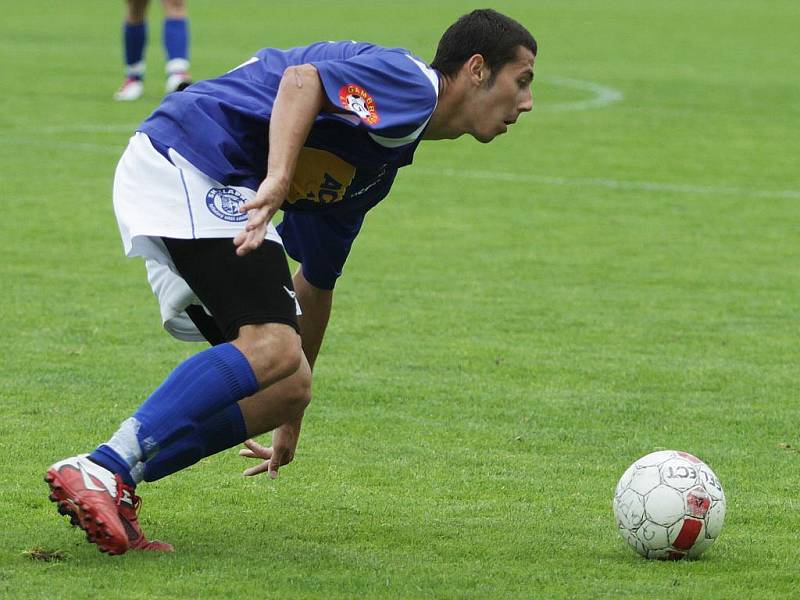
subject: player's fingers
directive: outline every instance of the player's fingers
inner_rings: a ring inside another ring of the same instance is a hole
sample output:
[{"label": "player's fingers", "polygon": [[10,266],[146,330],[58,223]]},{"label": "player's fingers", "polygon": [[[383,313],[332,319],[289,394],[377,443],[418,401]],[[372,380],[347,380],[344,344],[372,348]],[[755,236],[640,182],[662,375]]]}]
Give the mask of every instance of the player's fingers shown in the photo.
[{"label": "player's fingers", "polygon": [[272,454],[271,449],[267,449],[263,452],[254,452],[248,449],[240,449],[238,454],[242,457],[249,458],[265,459],[269,459]]},{"label": "player's fingers", "polygon": [[263,242],[264,234],[258,231],[247,231],[243,241],[237,248],[235,253],[239,256],[243,256],[259,247]]},{"label": "player's fingers", "polygon": [[247,213],[248,211],[261,208],[264,204],[264,200],[256,197],[248,201],[243,202],[239,204],[239,213]]},{"label": "player's fingers", "polygon": [[268,470],[270,464],[266,461],[265,461],[259,465],[246,469],[242,472],[244,476],[252,476],[257,475],[264,472]]},{"label": "player's fingers", "polygon": [[278,471],[279,467],[283,464],[285,449],[275,448],[273,452],[272,458],[270,459],[268,464],[269,476],[273,479],[278,478]]},{"label": "player's fingers", "polygon": [[276,211],[273,207],[264,207],[259,210],[251,212],[248,217],[248,221],[245,227],[246,230],[251,231],[255,230],[260,227],[265,226],[267,222],[269,222]]},{"label": "player's fingers", "polygon": [[234,236],[233,241],[234,245],[238,247],[239,246],[246,240],[247,236],[247,232],[246,230],[242,230]]},{"label": "player's fingers", "polygon": [[264,446],[252,439],[248,439],[243,442],[243,444],[247,449],[260,456],[264,456],[265,458],[269,458],[272,453],[272,448]]},{"label": "player's fingers", "polygon": [[242,255],[246,254],[250,250],[249,245],[251,241],[252,236],[251,232],[244,229],[235,235],[233,242],[237,250],[237,254]]}]

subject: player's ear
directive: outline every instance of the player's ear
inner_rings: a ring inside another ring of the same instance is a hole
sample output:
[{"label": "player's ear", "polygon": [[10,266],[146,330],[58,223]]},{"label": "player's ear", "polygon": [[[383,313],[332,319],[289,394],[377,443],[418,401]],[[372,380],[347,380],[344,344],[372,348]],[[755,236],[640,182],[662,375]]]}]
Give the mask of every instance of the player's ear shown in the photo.
[{"label": "player's ear", "polygon": [[485,60],[481,54],[474,54],[465,62],[465,69],[468,75],[470,81],[478,85],[482,85],[488,78],[489,70]]}]

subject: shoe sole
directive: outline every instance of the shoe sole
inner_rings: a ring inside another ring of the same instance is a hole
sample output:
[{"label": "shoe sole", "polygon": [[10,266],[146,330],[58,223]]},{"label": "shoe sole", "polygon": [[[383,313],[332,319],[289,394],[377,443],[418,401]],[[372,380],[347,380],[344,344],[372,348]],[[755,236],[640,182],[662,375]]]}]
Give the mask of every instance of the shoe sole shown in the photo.
[{"label": "shoe sole", "polygon": [[76,501],[61,479],[57,471],[49,470],[45,475],[44,480],[50,488],[49,500],[57,504],[59,514],[70,517],[71,525],[82,528],[86,534],[87,541],[97,545],[99,550],[110,555],[119,555],[124,553],[127,549],[119,551],[115,544],[109,545],[108,541],[114,539],[114,535],[103,519],[92,506]]},{"label": "shoe sole", "polygon": [[156,540],[146,540],[145,542],[136,544],[136,543],[130,545],[128,550],[137,550],[147,552],[156,552],[167,553],[174,552],[174,547],[170,544]]}]

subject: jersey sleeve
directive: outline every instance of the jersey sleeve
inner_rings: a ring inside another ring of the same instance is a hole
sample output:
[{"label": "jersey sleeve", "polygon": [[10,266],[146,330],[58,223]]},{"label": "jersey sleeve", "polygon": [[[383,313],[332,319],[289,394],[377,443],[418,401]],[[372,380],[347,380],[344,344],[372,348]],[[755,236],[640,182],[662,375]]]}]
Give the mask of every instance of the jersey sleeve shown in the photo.
[{"label": "jersey sleeve", "polygon": [[313,62],[319,73],[326,94],[331,103],[346,112],[327,115],[330,118],[337,118],[357,127],[366,128],[376,141],[385,140],[387,146],[398,146],[413,142],[421,133],[428,121],[436,105],[438,92],[438,77],[435,71],[409,54],[399,50],[387,50],[380,52],[359,54],[346,59]]},{"label": "jersey sleeve", "polygon": [[304,277],[313,285],[321,289],[333,290],[337,279],[341,276],[343,267],[355,238],[359,232],[365,216],[362,212],[355,211],[351,213],[339,214],[324,214],[301,212],[285,212],[283,220],[277,227],[283,241],[284,247],[289,256],[301,263]]}]

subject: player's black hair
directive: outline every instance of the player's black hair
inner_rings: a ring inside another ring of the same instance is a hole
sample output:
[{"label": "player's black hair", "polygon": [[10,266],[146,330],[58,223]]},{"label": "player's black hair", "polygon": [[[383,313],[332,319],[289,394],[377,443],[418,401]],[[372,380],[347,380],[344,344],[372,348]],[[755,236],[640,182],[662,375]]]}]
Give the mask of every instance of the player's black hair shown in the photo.
[{"label": "player's black hair", "polygon": [[483,57],[491,71],[489,84],[493,83],[495,76],[503,66],[516,58],[518,46],[526,47],[536,56],[538,44],[529,31],[517,21],[492,9],[478,9],[462,16],[446,30],[440,40],[431,66],[446,76],[453,77],[471,56],[479,54]]}]

